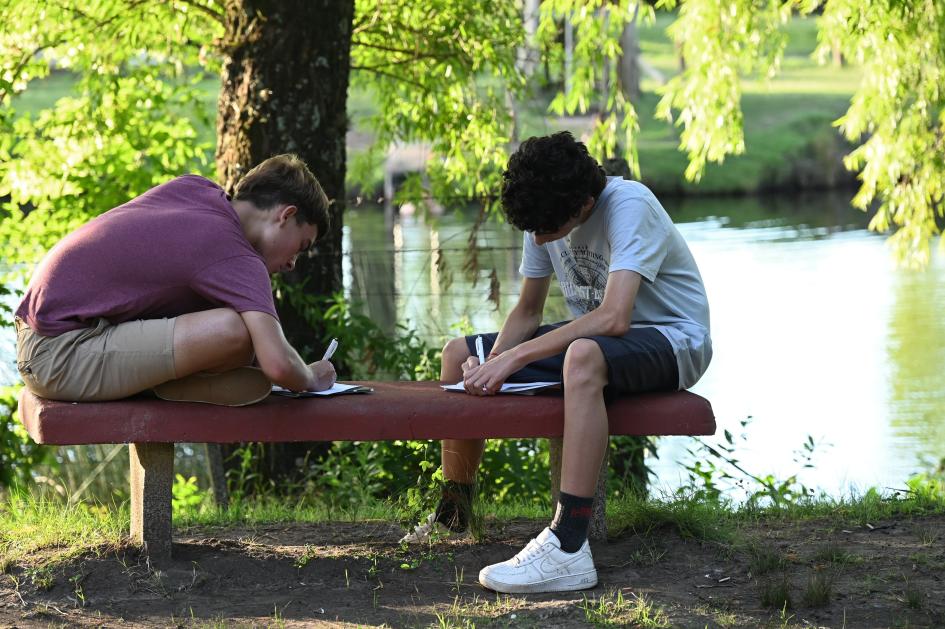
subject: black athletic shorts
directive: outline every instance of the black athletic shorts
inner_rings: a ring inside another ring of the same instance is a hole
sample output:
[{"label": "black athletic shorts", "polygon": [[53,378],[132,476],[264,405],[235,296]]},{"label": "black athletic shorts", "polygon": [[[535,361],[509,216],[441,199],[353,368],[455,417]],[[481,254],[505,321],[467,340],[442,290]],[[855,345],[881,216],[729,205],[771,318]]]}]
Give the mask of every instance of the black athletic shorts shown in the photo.
[{"label": "black athletic shorts", "polygon": [[[657,391],[674,391],[678,389],[679,374],[675,356],[672,346],[662,333],[651,327],[632,327],[624,336],[590,336],[585,338],[595,341],[601,349],[608,368],[608,383],[604,390],[605,400],[609,401],[621,395]],[[529,364],[509,377],[508,382],[551,381],[563,381],[562,374],[565,352]],[[499,333],[481,334],[485,356],[490,352]],[[540,326],[532,338],[540,336],[567,323],[567,321]],[[470,355],[476,356],[475,340],[478,335],[465,336]]]}]

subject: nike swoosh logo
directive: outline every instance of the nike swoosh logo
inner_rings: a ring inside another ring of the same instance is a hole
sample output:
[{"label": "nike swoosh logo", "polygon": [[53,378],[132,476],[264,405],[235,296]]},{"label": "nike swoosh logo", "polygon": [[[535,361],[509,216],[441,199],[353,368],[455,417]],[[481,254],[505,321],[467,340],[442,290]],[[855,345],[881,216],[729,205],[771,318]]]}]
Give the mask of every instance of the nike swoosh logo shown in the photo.
[{"label": "nike swoosh logo", "polygon": [[543,558],[540,566],[541,572],[562,574],[566,572],[569,567],[581,561],[582,557],[578,556],[566,562],[562,563],[554,561],[547,557]]}]

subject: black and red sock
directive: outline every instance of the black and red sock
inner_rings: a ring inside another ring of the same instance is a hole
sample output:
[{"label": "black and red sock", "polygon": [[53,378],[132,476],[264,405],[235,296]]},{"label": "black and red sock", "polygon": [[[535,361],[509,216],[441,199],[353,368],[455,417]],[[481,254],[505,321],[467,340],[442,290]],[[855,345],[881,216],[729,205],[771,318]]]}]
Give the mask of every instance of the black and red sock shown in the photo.
[{"label": "black and red sock", "polygon": [[555,516],[550,527],[551,531],[557,536],[560,541],[562,550],[569,553],[573,553],[580,549],[587,538],[592,512],[593,497],[579,497],[564,492],[560,492]]}]

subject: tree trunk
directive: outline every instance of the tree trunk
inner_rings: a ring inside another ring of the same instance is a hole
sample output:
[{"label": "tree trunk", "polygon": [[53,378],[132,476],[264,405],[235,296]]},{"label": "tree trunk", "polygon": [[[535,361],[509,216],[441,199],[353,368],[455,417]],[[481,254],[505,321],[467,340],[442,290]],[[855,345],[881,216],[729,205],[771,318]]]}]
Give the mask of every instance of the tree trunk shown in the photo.
[{"label": "tree trunk", "polygon": [[[346,161],[346,102],[350,69],[350,53],[354,8],[354,0],[225,0],[225,33],[219,45],[223,58],[222,83],[218,105],[216,166],[219,180],[229,194],[246,171],[272,155],[295,152],[313,171],[332,202],[330,231],[319,242],[316,256],[299,258],[294,270],[284,276],[289,285],[305,283],[306,293],[329,296],[342,286],[341,241]],[[277,304],[285,335],[306,360],[316,360],[322,348],[321,331],[310,326],[303,315],[285,303]],[[293,448],[263,466],[270,469],[276,461],[287,473],[305,450],[304,443],[302,449]]]},{"label": "tree trunk", "polygon": [[[327,295],[341,288],[341,233],[344,198],[347,118],[346,103],[349,78],[353,0],[227,0],[226,5],[226,32],[222,44],[224,59],[217,125],[218,146],[216,156],[218,175],[226,190],[231,192],[237,180],[252,167],[270,156],[291,151],[304,160],[319,180],[332,200],[331,231],[318,243],[318,256],[299,259],[295,270],[287,276],[288,283],[298,283],[307,278],[307,291]],[[320,348],[318,335],[299,314],[282,305],[279,313],[288,338],[303,353]]]},{"label": "tree trunk", "polygon": [[625,97],[635,105],[639,104],[641,95],[640,78],[640,66],[639,62],[640,50],[637,32],[637,25],[639,5],[637,5],[633,18],[625,24],[620,40],[622,51],[618,66],[618,74],[620,87]]},{"label": "tree trunk", "polygon": [[523,26],[525,33],[525,40],[518,52],[518,66],[523,75],[529,80],[533,75],[537,61],[540,57],[540,52],[536,40],[540,15],[539,0],[524,0],[523,13]]}]

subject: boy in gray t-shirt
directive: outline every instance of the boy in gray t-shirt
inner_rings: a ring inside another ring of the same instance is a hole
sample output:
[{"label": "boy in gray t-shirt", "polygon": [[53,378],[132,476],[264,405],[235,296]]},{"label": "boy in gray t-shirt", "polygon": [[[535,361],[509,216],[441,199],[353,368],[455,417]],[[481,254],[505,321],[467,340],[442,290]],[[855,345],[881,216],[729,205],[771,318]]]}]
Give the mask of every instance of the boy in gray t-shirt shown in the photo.
[{"label": "boy in gray t-shirt", "polygon": [[[686,243],[654,195],[640,183],[605,177],[601,167],[568,132],[528,140],[511,156],[503,181],[502,204],[509,222],[525,232],[521,273],[524,278],[518,302],[497,334],[482,335],[488,358],[480,365],[474,346],[476,336],[454,339],[444,347],[441,376],[443,382],[462,380],[470,395],[494,395],[505,381],[563,380],[565,412],[561,490],[554,521],[511,560],[486,567],[480,573],[480,582],[490,589],[510,593],[577,590],[593,587],[598,581],[587,539],[592,500],[608,439],[606,401],[618,395],[689,388],[702,376],[712,356],[708,305],[702,279]],[[447,481],[437,511],[404,538],[407,542],[426,540],[435,529],[443,533],[464,531],[467,527],[473,484],[484,446],[483,440],[446,440],[442,448],[443,473]],[[554,273],[575,320],[541,326],[543,308]]]}]

